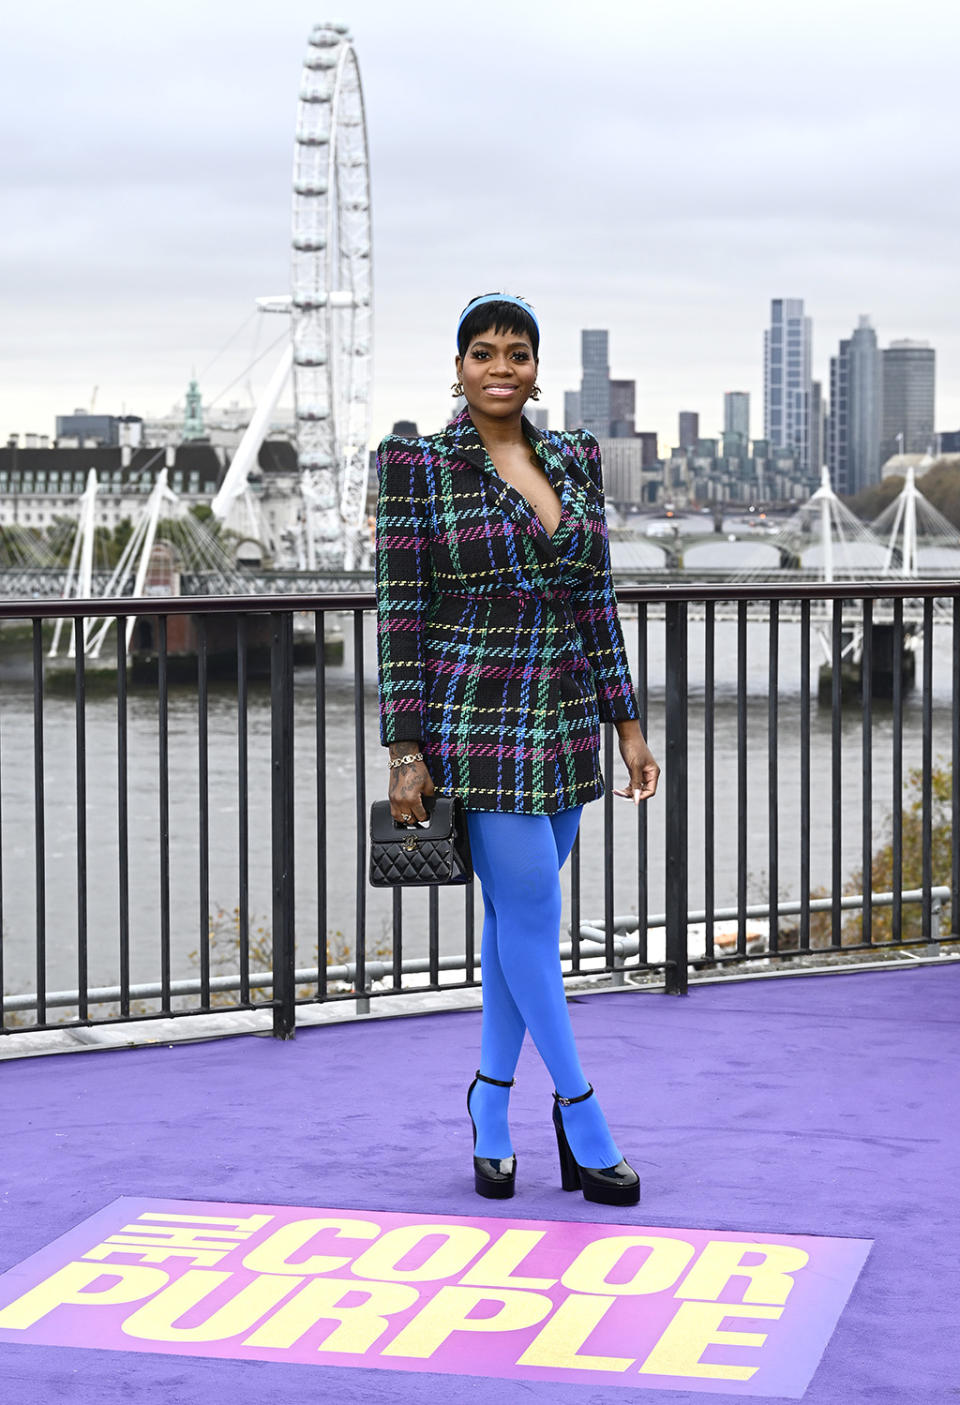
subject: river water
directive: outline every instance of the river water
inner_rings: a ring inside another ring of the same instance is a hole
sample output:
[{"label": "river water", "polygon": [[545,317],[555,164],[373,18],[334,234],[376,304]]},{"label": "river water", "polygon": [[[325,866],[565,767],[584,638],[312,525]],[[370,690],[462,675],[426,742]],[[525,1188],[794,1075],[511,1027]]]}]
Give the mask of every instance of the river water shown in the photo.
[{"label": "river water", "polygon": [[[33,712],[29,683],[7,660],[0,676],[0,764],[5,988],[10,993],[36,989],[35,950]],[[75,988],[77,907],[74,707],[72,698],[48,694],[44,708],[46,865],[47,981],[50,990]],[[92,695],[86,708],[90,984],[111,985],[119,979],[116,700]],[[128,703],[131,974],[134,982],[158,979],[159,955],[158,728],[155,692],[132,692]],[[352,944],[356,907],[356,860],[352,624],[344,618],[344,664],[328,668],[326,764],[329,844],[327,862],[328,938]],[[172,690],[169,710],[173,977],[196,974],[195,953],[205,918],[199,909],[197,706],[192,688]],[[211,689],[209,717],[210,908],[230,914],[239,897],[236,697],[228,685]],[[308,669],[295,678],[297,963],[314,965],[317,944],[316,755],[313,673]],[[735,625],[718,622],[716,721],[716,901],[733,904],[737,891]],[[799,897],[799,626],[785,621],[781,627],[779,801],[781,897]],[[767,625],[758,623],[748,628],[748,756],[749,900],[767,899]],[[256,928],[270,929],[269,691],[253,686],[249,702],[250,911]],[[690,623],[690,903],[697,908],[703,902],[703,679],[701,627]],[[812,702],[812,781],[811,886],[829,888],[831,868],[830,793],[830,714]],[[861,710],[847,705],[843,719],[844,875],[860,865]],[[584,920],[603,914],[603,804],[587,805],[581,828],[581,913]],[[365,620],[366,780],[368,801],[386,796],[387,774],[378,736],[373,616]],[[637,912],[636,815],[630,802],[615,801],[615,911]],[[888,705],[877,704],[874,731],[874,834],[885,837],[892,804],[892,721]],[[951,722],[951,638],[949,626],[937,625],[934,650],[934,754],[948,760]],[[655,754],[663,754],[663,626],[651,621],[648,645],[648,736]],[[662,912],[664,884],[663,795],[649,803],[648,909]],[[390,942],[392,895],[367,887],[368,953]],[[405,954],[421,954],[426,946],[427,893],[404,894]],[[463,892],[440,893],[441,951],[463,950]],[[904,776],[921,761],[919,688],[905,702]],[[636,668],[635,625],[623,610],[631,666]],[[566,869],[564,924],[570,908]]]}]

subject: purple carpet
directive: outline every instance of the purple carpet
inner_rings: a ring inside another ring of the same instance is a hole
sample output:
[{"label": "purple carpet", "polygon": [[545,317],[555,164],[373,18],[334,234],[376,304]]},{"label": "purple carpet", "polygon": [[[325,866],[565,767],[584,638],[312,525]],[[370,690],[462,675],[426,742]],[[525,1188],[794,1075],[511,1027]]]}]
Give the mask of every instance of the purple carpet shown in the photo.
[{"label": "purple carpet", "polygon": [[[610,1210],[559,1191],[547,1077],[531,1049],[524,1050],[512,1119],[518,1154],[518,1196],[500,1206],[473,1195],[465,1091],[476,1065],[480,1017],[472,1012],[313,1028],[287,1044],[251,1037],[201,1044],[32,1059],[0,1065],[0,1114],[4,1131],[0,1185],[0,1273],[19,1263],[120,1196],[558,1220],[870,1239],[875,1243],[806,1394],[809,1405],[956,1401],[959,1397],[953,1284],[960,1237],[954,1211],[960,1150],[956,1090],[960,967],[942,967],[723,984],[698,988],[686,1000],[634,992],[577,999],[571,1007],[584,1062],[625,1153],[641,1173],[644,1199],[636,1210]],[[544,1402],[703,1405],[702,1391],[616,1388],[44,1346],[0,1345],[0,1399],[22,1405],[60,1401],[76,1405],[163,1401],[181,1405],[260,1405],[266,1399],[300,1402]]]}]

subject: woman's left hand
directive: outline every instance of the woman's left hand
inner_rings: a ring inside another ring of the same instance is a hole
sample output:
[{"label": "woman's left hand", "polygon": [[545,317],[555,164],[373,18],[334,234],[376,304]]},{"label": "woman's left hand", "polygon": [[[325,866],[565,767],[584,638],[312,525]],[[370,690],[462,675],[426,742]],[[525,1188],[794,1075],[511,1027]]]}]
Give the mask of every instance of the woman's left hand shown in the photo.
[{"label": "woman's left hand", "polygon": [[614,795],[633,799],[635,804],[650,798],[656,793],[660,769],[638,725],[634,723],[632,727],[626,728],[619,732],[620,751],[630,775],[630,786],[614,789]]}]

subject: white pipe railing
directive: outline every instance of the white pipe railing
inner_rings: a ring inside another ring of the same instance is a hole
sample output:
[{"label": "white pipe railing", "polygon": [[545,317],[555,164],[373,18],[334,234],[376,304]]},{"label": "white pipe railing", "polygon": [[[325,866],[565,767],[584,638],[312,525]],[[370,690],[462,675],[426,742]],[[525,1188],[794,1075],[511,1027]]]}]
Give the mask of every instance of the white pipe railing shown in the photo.
[{"label": "white pipe railing", "polygon": [[[131,985],[125,993],[118,986],[90,988],[86,993],[87,1005],[117,1003],[126,995],[132,1002],[164,998],[165,988],[159,981]],[[637,914],[628,914],[613,918],[615,966],[611,974],[622,981],[621,961],[639,953],[639,938],[622,935],[637,930]],[[930,890],[933,914],[930,946],[936,946],[940,939],[940,920],[943,902],[950,898],[950,888],[937,885]],[[170,982],[168,992],[171,999],[201,994],[202,985],[199,976]],[[4,1009],[12,1013],[37,1009],[38,1000],[35,992],[4,997]],[[350,983],[356,979],[356,964],[351,962],[327,966],[325,974],[328,981]],[[208,983],[210,992],[228,992],[240,989],[243,983],[240,975],[211,976]],[[45,1006],[59,1008],[79,1005],[80,991],[51,992],[45,996]],[[367,981],[381,981],[393,975],[393,961],[366,961]],[[603,946],[607,939],[602,927],[590,921],[581,923],[580,940]],[[426,974],[432,969],[429,957],[405,959],[400,965],[402,975]],[[433,964],[440,971],[465,971],[465,958],[459,954],[440,958]],[[269,988],[274,984],[272,971],[251,973],[246,983],[251,991]],[[296,985],[314,984],[320,979],[319,967],[298,969],[293,975]],[[804,905],[797,900],[777,904],[777,915],[799,915]],[[743,912],[748,919],[769,917],[770,909],[766,904],[749,905]],[[840,899],[843,910],[855,910],[863,907],[863,895],[845,895]],[[825,954],[845,948],[792,949],[782,954],[791,956]],[[923,902],[923,889],[905,890],[900,896],[904,905]],[[715,922],[737,920],[737,908],[719,908],[713,914]],[[808,906],[811,912],[832,910],[832,898],[811,899]],[[896,894],[873,894],[873,906],[893,906]],[[708,915],[703,910],[688,912],[688,925],[703,923]],[[647,931],[665,926],[664,913],[648,919]],[[573,942],[560,943],[561,960],[572,959]],[[875,943],[877,952],[900,949],[890,943]],[[220,1007],[212,1013],[229,1013],[232,1007]],[[583,973],[602,974],[603,967]],[[409,987],[407,993],[414,993],[422,987]],[[357,992],[358,1001],[364,998],[366,992]],[[587,955],[587,960],[597,961],[602,958]],[[653,962],[651,968],[662,966],[663,962]]]}]

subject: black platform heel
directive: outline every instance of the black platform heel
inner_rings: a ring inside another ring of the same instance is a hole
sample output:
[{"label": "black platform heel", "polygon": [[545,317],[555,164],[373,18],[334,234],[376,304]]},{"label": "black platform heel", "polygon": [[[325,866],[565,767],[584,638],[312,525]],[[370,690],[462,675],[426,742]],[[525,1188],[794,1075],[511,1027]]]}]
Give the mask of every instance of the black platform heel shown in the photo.
[{"label": "black platform heel", "polygon": [[[474,1155],[475,1191],[481,1196],[492,1199],[504,1199],[513,1197],[515,1191],[516,1159],[515,1154],[505,1158],[487,1158]],[[478,1081],[506,1088],[513,1088],[515,1080],[507,1082],[485,1076],[478,1071],[467,1092],[467,1105],[473,1131],[473,1144],[475,1149],[477,1138],[477,1131],[470,1107],[470,1096]]]},{"label": "black platform heel", "polygon": [[640,1181],[636,1172],[625,1159],[613,1166],[605,1168],[592,1168],[581,1166],[572,1153],[563,1124],[560,1108],[584,1101],[595,1094],[592,1084],[587,1092],[577,1097],[567,1099],[554,1092],[553,1119],[557,1138],[562,1189],[566,1191],[582,1190],[585,1200],[608,1205],[625,1206],[638,1204],[640,1197]]}]

